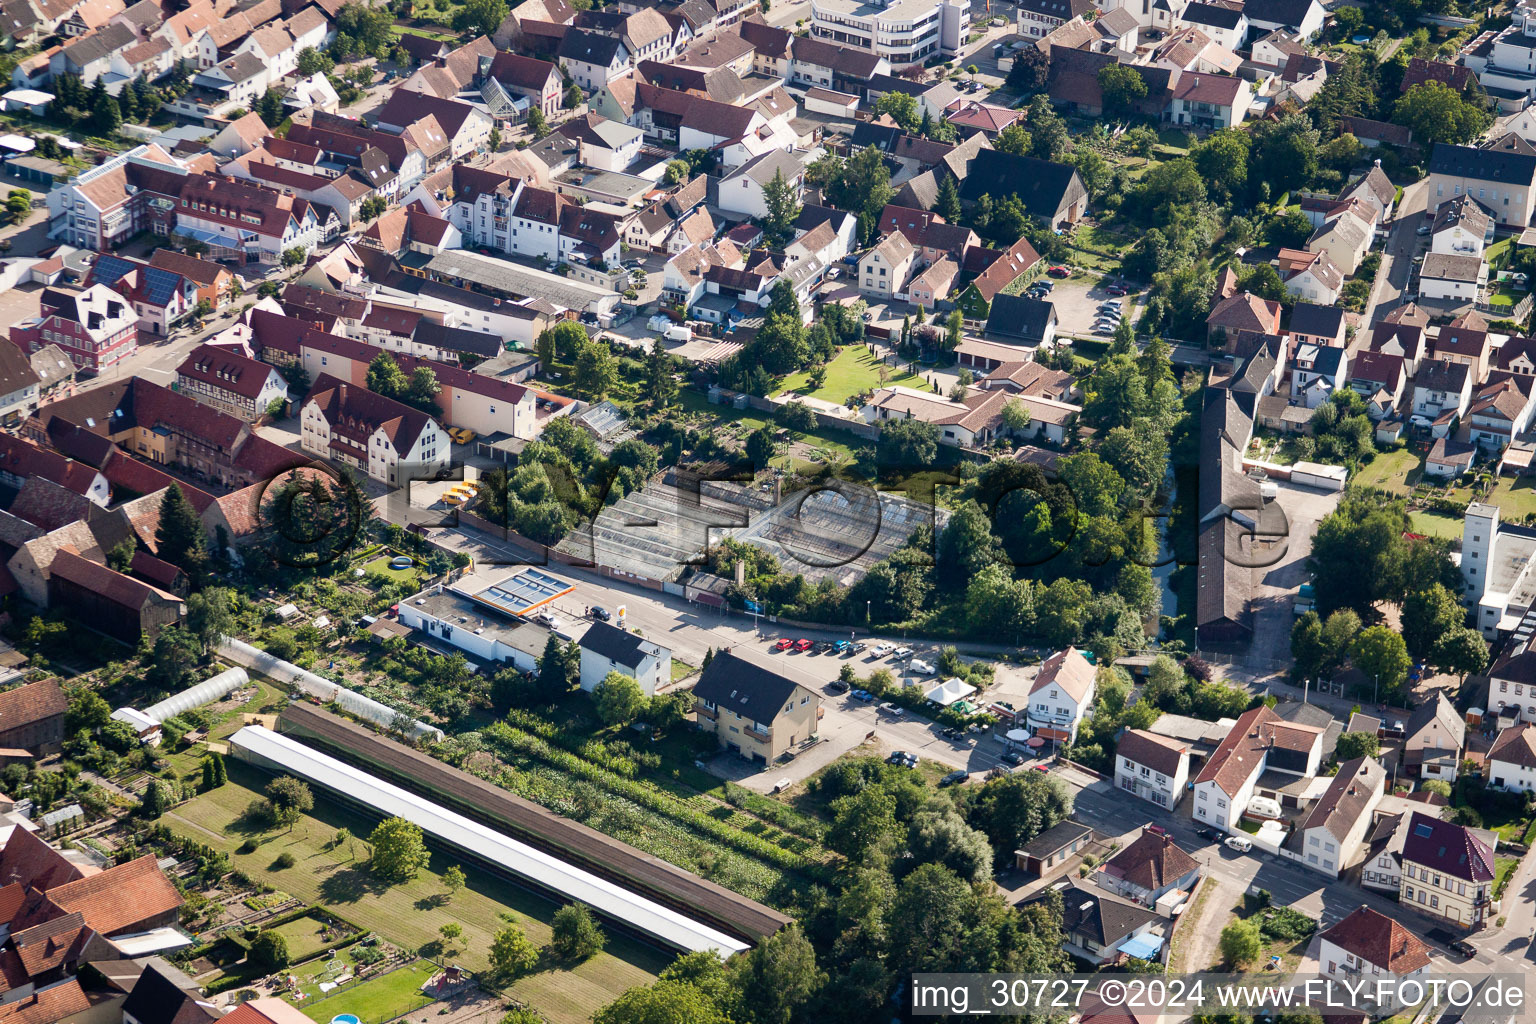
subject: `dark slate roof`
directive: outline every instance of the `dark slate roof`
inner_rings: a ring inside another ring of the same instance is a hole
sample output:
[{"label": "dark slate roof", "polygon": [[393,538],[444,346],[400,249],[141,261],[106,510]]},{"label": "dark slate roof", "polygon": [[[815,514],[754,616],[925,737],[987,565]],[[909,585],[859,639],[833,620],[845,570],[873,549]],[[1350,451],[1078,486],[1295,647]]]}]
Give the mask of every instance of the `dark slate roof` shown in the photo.
[{"label": "dark slate roof", "polygon": [[573,27],[566,32],[556,53],[562,59],[576,60],[600,66],[610,66],[624,46],[622,40],[615,35],[608,35]]},{"label": "dark slate roof", "polygon": [[176,986],[151,964],[142,973],[122,1005],[124,1018],[138,1021],[142,1024],[177,1024],[184,1021],[213,1020],[213,1014],[202,1011],[194,997]]},{"label": "dark slate roof", "polygon": [[1431,174],[1442,174],[1516,185],[1530,185],[1536,177],[1536,156],[1527,154],[1437,143],[1432,153],[1429,170]]},{"label": "dark slate roof", "polygon": [[483,332],[447,326],[424,318],[417,322],[413,337],[417,342],[430,345],[441,349],[491,358],[501,351],[501,342],[497,336]]},{"label": "dark slate roof", "polygon": [[1310,303],[1298,302],[1293,309],[1290,322],[1290,331],[1297,333],[1331,337],[1340,334],[1344,326],[1344,310],[1335,306],[1320,306]]},{"label": "dark slate roof", "polygon": [[1087,0],[1020,0],[1019,10],[1049,17],[1059,18],[1064,21],[1087,14],[1095,9],[1094,4]]},{"label": "dark slate roof", "polygon": [[1230,8],[1209,3],[1195,2],[1188,5],[1182,17],[1184,22],[1197,25],[1210,25],[1226,29],[1235,29],[1244,15],[1243,10]]},{"label": "dark slate roof", "polygon": [[1289,28],[1299,28],[1317,0],[1246,0],[1243,7],[1243,12],[1250,20],[1280,25]]},{"label": "dark slate roof", "polygon": [[580,646],[617,664],[632,668],[638,667],[645,657],[652,655],[658,650],[657,645],[633,633],[600,621],[594,623],[580,640]]},{"label": "dark slate roof", "polygon": [[1093,829],[1076,821],[1064,820],[1041,833],[1022,847],[1018,852],[1038,858],[1045,858],[1069,846],[1074,842],[1091,835]]},{"label": "dark slate roof", "polygon": [[1045,331],[1054,314],[1054,306],[1050,301],[1009,294],[997,294],[991,304],[986,329],[986,333],[1032,340],[1043,339]]},{"label": "dark slate roof", "polygon": [[996,200],[1015,193],[1032,217],[1051,218],[1060,207],[1077,174],[1076,168],[1068,165],[986,149],[978,152],[961,187],[962,198],[973,201],[986,194]]},{"label": "dark slate roof", "polygon": [[1160,915],[1135,904],[1112,898],[1074,883],[1061,890],[1045,890],[1023,901],[1022,906],[1045,899],[1051,891],[1059,891],[1063,901],[1063,930],[1068,933],[1086,934],[1102,945],[1115,945],[1137,928],[1160,919]]},{"label": "dark slate roof", "polygon": [[755,722],[771,724],[800,687],[793,681],[767,668],[745,659],[728,650],[718,653],[703,672],[692,691],[696,697],[713,703],[722,710],[729,710]]}]

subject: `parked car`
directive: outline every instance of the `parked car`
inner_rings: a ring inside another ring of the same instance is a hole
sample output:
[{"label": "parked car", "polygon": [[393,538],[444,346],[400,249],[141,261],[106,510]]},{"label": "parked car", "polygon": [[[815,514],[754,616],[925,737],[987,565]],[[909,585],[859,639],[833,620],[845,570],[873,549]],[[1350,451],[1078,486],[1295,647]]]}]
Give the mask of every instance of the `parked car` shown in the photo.
[{"label": "parked car", "polygon": [[959,728],[950,726],[941,730],[941,735],[947,738],[953,738],[962,734]]},{"label": "parked car", "polygon": [[1217,841],[1220,837],[1220,833],[1213,829],[1208,827],[1202,827],[1195,830],[1198,837],[1211,841]]},{"label": "parked car", "polygon": [[885,711],[896,717],[904,716],[904,709],[898,705],[891,702],[885,702],[879,705],[881,711]]},{"label": "parked car", "polygon": [[883,657],[895,649],[894,645],[888,642],[878,642],[871,651],[871,654],[876,657]]},{"label": "parked car", "polygon": [[1116,329],[1117,325],[1113,323],[1107,323],[1100,321],[1094,324],[1091,333],[1099,335],[1113,335]]},{"label": "parked car", "polygon": [[804,653],[810,651],[814,646],[813,641],[805,638],[801,638],[794,641],[794,648],[797,652]]},{"label": "parked car", "polygon": [[912,648],[903,646],[895,649],[892,653],[892,657],[898,660],[903,660],[911,658],[914,653]]},{"label": "parked car", "polygon": [[591,616],[595,619],[603,622],[607,622],[611,621],[612,615],[610,611],[602,606],[592,606],[591,611]]},{"label": "parked car", "polygon": [[815,644],[815,650],[819,653],[828,653],[837,649],[837,642],[829,641],[820,641]]},{"label": "parked car", "polygon": [[1016,751],[1009,751],[1001,756],[1000,760],[1007,764],[1017,767],[1024,764],[1026,759],[1023,755]]},{"label": "parked car", "polygon": [[1252,841],[1246,837],[1238,836],[1229,836],[1224,842],[1227,847],[1235,851],[1245,853],[1251,851],[1252,847]]},{"label": "parked car", "polygon": [[1052,277],[1064,279],[1070,277],[1072,273],[1071,269],[1065,265],[1054,265],[1048,269],[1047,273]]},{"label": "parked car", "polygon": [[850,684],[844,680],[838,679],[829,683],[827,688],[829,692],[836,694],[847,692],[850,688]]},{"label": "parked car", "polygon": [[537,620],[553,630],[561,624],[559,619],[551,610],[545,609],[538,613]]},{"label": "parked car", "polygon": [[1432,225],[1427,222],[1420,225],[1416,230],[1416,234],[1420,236],[1426,236],[1432,233]]},{"label": "parked car", "polygon": [[958,769],[949,773],[942,777],[939,783],[940,786],[945,786],[957,784],[965,782],[969,777],[969,772],[962,769]]},{"label": "parked car", "polygon": [[1117,283],[1111,285],[1106,289],[1107,293],[1113,296],[1121,296],[1129,294],[1129,290],[1126,286]]},{"label": "parked car", "polygon": [[910,661],[908,667],[911,672],[918,675],[933,675],[936,671],[936,667],[931,663],[921,660],[914,659]]},{"label": "parked car", "polygon": [[772,650],[782,652],[792,649],[794,645],[794,641],[789,638],[781,638],[772,645]]},{"label": "parked car", "polygon": [[854,642],[850,645],[849,652],[855,654],[864,652],[866,648],[866,644],[863,642]]}]

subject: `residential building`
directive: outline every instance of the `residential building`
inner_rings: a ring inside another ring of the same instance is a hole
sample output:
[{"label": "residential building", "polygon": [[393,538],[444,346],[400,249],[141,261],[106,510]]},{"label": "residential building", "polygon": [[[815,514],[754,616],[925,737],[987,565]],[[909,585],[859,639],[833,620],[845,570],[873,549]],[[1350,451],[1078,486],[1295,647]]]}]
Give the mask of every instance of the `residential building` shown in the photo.
[{"label": "residential building", "polygon": [[1052,228],[1075,225],[1087,212],[1088,193],[1077,170],[1069,165],[1009,154],[991,149],[982,149],[976,153],[959,190],[963,202],[973,204],[984,194],[996,201],[1007,196],[1018,196],[1029,215]]},{"label": "residential building", "polygon": [[1468,411],[1468,419],[1471,440],[1482,449],[1498,451],[1514,441],[1529,428],[1536,413],[1536,381],[1531,376],[1503,371],[1495,371],[1486,382],[1474,391]]},{"label": "residential building", "polygon": [[26,352],[35,353],[50,345],[55,345],[70,356],[77,368],[101,371],[113,368],[137,350],[138,317],[125,299],[109,287],[94,285],[79,292],[46,287],[40,294],[40,316],[20,321],[11,331],[11,339]]},{"label": "residential building", "polygon": [[37,410],[40,400],[41,379],[33,365],[32,357],[16,344],[0,344],[0,426],[14,426]]},{"label": "residential building", "polygon": [[694,686],[696,720],[701,731],[715,733],[720,746],[752,761],[767,764],[800,746],[816,733],[821,712],[819,696],[787,678],[729,649],[717,653]]},{"label": "residential building", "polygon": [[1367,756],[1343,763],[1323,794],[1312,806],[1307,816],[1287,844],[1288,852],[1309,867],[1336,879],[1361,859],[1364,841],[1373,821],[1372,813],[1384,794],[1386,771],[1377,759]]},{"label": "residential building", "polygon": [[193,306],[205,301],[215,310],[223,310],[233,298],[234,275],[229,269],[217,263],[162,247],[156,249],[150,258],[149,265],[179,275],[194,287]]},{"label": "residential building", "polygon": [[1435,437],[1444,437],[1450,430],[1452,421],[1461,418],[1469,408],[1472,389],[1472,373],[1469,364],[1433,359],[1422,363],[1414,379],[1412,409],[1416,425],[1432,429]]},{"label": "residential building", "polygon": [[140,334],[155,337],[168,337],[173,327],[190,315],[196,303],[194,286],[174,272],[151,266],[143,261],[127,259],[110,253],[101,253],[96,256],[83,283],[86,288],[96,285],[108,287],[130,302],[137,314]]},{"label": "residential building", "polygon": [[[1076,882],[1070,882],[1059,889],[1044,890],[1021,901],[1020,907],[1058,895],[1063,907],[1063,948],[1073,955],[1095,965],[1110,962],[1122,954],[1153,958],[1163,937],[1152,930],[1162,919],[1157,913],[1135,904],[1083,886]],[[1145,943],[1136,943],[1143,935],[1149,940]]]},{"label": "residential building", "polygon": [[1247,81],[1235,76],[1209,74],[1182,74],[1177,79],[1168,108],[1167,119],[1174,124],[1212,130],[1238,127],[1245,121],[1253,101],[1253,89]]},{"label": "residential building", "polygon": [[1179,20],[1184,24],[1195,26],[1218,44],[1234,51],[1244,48],[1249,29],[1249,22],[1243,8],[1219,3],[1195,1],[1185,7]]},{"label": "residential building", "polygon": [[1374,986],[1383,981],[1379,991],[1392,993],[1390,1000],[1374,1008],[1382,1013],[1389,1014],[1406,1008],[1400,993],[1402,983],[1410,979],[1423,979],[1431,968],[1431,949],[1397,920],[1368,907],[1362,906],[1320,934],[1317,966],[1321,974],[1342,984]]},{"label": "residential building", "polygon": [[1058,321],[1055,306],[1050,300],[1002,293],[994,296],[989,307],[985,330],[988,337],[1016,344],[1049,347],[1055,337]]},{"label": "residential building", "polygon": [[1342,289],[1345,274],[1326,252],[1312,252],[1282,248],[1279,252],[1279,274],[1288,292],[1302,299],[1326,305],[1335,304]]},{"label": "residential building", "polygon": [[1243,11],[1251,31],[1257,33],[1284,31],[1301,40],[1310,40],[1322,31],[1327,12],[1319,0],[1244,0]]},{"label": "residential building", "polygon": [[1176,807],[1184,795],[1188,778],[1190,761],[1188,745],[1141,730],[1128,729],[1120,736],[1115,753],[1115,787],[1169,810]]},{"label": "residential building", "polygon": [[1071,646],[1046,658],[1042,664],[1030,689],[1026,721],[1033,735],[1064,746],[1075,742],[1079,726],[1092,712],[1096,687],[1094,667],[1079,650]]},{"label": "residential building", "polygon": [[671,654],[669,650],[634,633],[602,621],[594,621],[580,640],[580,685],[583,690],[592,691],[613,671],[636,680],[647,697],[651,697],[671,682]]},{"label": "residential building", "polygon": [[432,477],[449,463],[450,440],[433,418],[418,410],[323,373],[315,381],[301,411],[301,442],[304,450],[364,470],[369,478],[400,487],[411,479]]},{"label": "residential building", "polygon": [[1347,327],[1344,310],[1336,306],[1320,306],[1306,302],[1298,302],[1292,309],[1288,330],[1297,347],[1308,344],[1330,347],[1343,347],[1346,341]]},{"label": "residential building", "polygon": [[872,53],[896,66],[920,63],[936,55],[957,53],[964,41],[970,21],[968,0],[900,0],[887,4],[872,3],[867,0],[812,0],[810,16],[810,38]]},{"label": "residential building", "polygon": [[1216,303],[1207,318],[1207,339],[1210,346],[1231,352],[1239,335],[1245,332],[1267,335],[1277,334],[1280,330],[1282,308],[1280,303],[1264,299],[1245,291],[1227,297]]},{"label": "residential building", "polygon": [[1431,251],[1440,254],[1482,257],[1487,246],[1494,237],[1495,219],[1469,195],[1463,194],[1441,204],[1431,223]]},{"label": "residential building", "polygon": [[880,301],[889,301],[905,297],[907,281],[916,259],[916,250],[902,232],[891,232],[861,258],[858,269],[860,291]]},{"label": "residential building", "polygon": [[1081,19],[1095,11],[1095,5],[1089,0],[1025,0],[1016,11],[1017,29],[1020,36],[1036,39],[1042,38],[1069,21]]},{"label": "residential building", "polygon": [[1309,251],[1326,254],[1345,276],[1353,275],[1370,250],[1374,233],[1373,224],[1349,210],[1329,219],[1308,238],[1307,247]]},{"label": "residential building", "polygon": [[1315,776],[1321,761],[1323,730],[1287,722],[1268,707],[1261,706],[1245,712],[1206,762],[1194,782],[1194,818],[1200,823],[1208,824],[1234,834],[1240,831],[1239,821],[1252,799],[1259,776],[1268,770],[1306,778]]},{"label": "residential building", "polygon": [[265,415],[274,402],[286,402],[288,389],[286,381],[276,368],[267,363],[238,353],[226,347],[203,344],[194,349],[177,369],[177,391],[253,424]]},{"label": "residential building", "polygon": [[1532,196],[1536,186],[1536,154],[1436,143],[1430,158],[1427,201],[1429,209],[1436,211],[1444,203],[1464,195],[1473,197],[1486,209],[1500,226],[1522,229],[1530,225],[1533,210]]},{"label": "residential building", "polygon": [[1520,721],[1501,729],[1487,756],[1487,778],[1491,787],[1511,792],[1526,792],[1536,790],[1536,726],[1528,722]]},{"label": "residential building", "polygon": [[719,181],[717,206],[722,210],[761,220],[768,216],[764,190],[779,174],[799,198],[804,181],[806,167],[791,153],[780,150],[771,150],[748,161]]},{"label": "residential building", "polygon": [[1446,254],[1430,252],[1420,266],[1420,299],[1441,301],[1454,304],[1466,304],[1479,301],[1488,281],[1489,268],[1480,256]]},{"label": "residential building", "polygon": [[1137,837],[1098,868],[1093,877],[1098,885],[1120,896],[1149,908],[1156,907],[1170,892],[1185,897],[1201,875],[1200,863],[1178,846],[1171,835],[1161,828],[1143,828]]},{"label": "residential building", "polygon": [[1079,852],[1085,851],[1093,839],[1093,830],[1087,826],[1070,819],[1065,819],[1045,830],[1027,843],[1023,848],[1015,850],[1015,866],[1019,871],[1042,877],[1068,865]]},{"label": "residential building", "polygon": [[1333,392],[1344,386],[1347,379],[1349,360],[1347,350],[1341,347],[1323,346],[1310,343],[1298,344],[1291,365],[1291,401],[1313,410],[1329,399]]},{"label": "residential building", "polygon": [[1401,854],[1407,831],[1403,821],[1404,815],[1385,815],[1379,817],[1368,837],[1370,852],[1361,870],[1361,884],[1365,887],[1394,894],[1400,892],[1402,872]]},{"label": "residential building", "polygon": [[1492,891],[1496,872],[1494,852],[1495,834],[1439,820],[1416,810],[1409,816],[1402,854],[1402,901],[1418,911],[1466,928],[1477,928],[1497,914]]}]

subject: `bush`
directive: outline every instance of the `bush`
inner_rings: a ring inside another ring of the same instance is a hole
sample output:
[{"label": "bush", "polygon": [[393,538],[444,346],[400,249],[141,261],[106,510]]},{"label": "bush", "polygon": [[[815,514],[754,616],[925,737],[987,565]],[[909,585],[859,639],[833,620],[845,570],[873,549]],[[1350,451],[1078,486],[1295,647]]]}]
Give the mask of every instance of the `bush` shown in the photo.
[{"label": "bush", "polygon": [[1293,942],[1311,936],[1317,928],[1317,923],[1306,915],[1287,907],[1272,909],[1267,915],[1261,927],[1261,933],[1266,939]]},{"label": "bush", "polygon": [[564,960],[586,960],[602,950],[605,940],[603,933],[589,910],[584,904],[572,903],[561,908],[553,917],[550,947],[557,957]]},{"label": "bush", "polygon": [[272,870],[285,870],[291,868],[296,864],[295,859],[291,853],[285,852],[277,857],[272,863]]},{"label": "bush", "polygon": [[271,931],[263,931],[253,941],[250,948],[250,958],[255,962],[272,970],[279,970],[288,965],[290,961],[290,953],[286,939],[282,934]]}]

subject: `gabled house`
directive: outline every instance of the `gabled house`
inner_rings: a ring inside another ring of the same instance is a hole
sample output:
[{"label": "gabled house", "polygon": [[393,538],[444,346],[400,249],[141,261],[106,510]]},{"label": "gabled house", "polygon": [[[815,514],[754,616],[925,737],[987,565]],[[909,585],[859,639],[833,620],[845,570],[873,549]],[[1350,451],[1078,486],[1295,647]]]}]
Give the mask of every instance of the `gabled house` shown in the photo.
[{"label": "gabled house", "polygon": [[1465,363],[1469,365],[1474,385],[1487,377],[1491,348],[1487,321],[1479,314],[1473,312],[1457,318],[1441,330],[1432,343],[1431,354],[1436,358]]},{"label": "gabled house", "polygon": [[1297,346],[1291,365],[1291,394],[1293,401],[1300,399],[1307,409],[1315,409],[1329,398],[1334,391],[1345,385],[1349,368],[1349,357],[1346,348],[1303,343]]},{"label": "gabled house", "polygon": [[819,696],[780,674],[728,649],[717,654],[703,671],[693,689],[696,722],[701,731],[716,735],[720,747],[766,765],[799,746],[815,733],[821,713]]},{"label": "gabled house", "polygon": [[1009,154],[990,149],[982,149],[976,153],[969,170],[959,189],[963,203],[973,204],[986,194],[995,202],[1008,196],[1018,196],[1030,216],[1053,228],[1074,225],[1087,213],[1088,193],[1077,170],[1069,165]]},{"label": "gabled house", "polygon": [[1280,303],[1267,300],[1246,291],[1235,294],[1216,303],[1207,319],[1207,341],[1213,347],[1229,352],[1241,332],[1252,332],[1267,335],[1277,334],[1280,329],[1282,307]]},{"label": "gabled house", "polygon": [[1173,837],[1164,830],[1145,828],[1135,839],[1100,866],[1093,876],[1098,885],[1118,895],[1148,908],[1155,907],[1168,893],[1188,893],[1201,875],[1200,863],[1174,843]]},{"label": "gabled house", "polygon": [[1428,478],[1443,481],[1453,481],[1470,470],[1478,449],[1475,445],[1462,442],[1451,437],[1438,437],[1431,446],[1425,458],[1424,475]]},{"label": "gabled house", "polygon": [[896,231],[888,234],[873,248],[860,259],[858,270],[860,292],[887,301],[905,296],[907,282],[916,260],[916,250],[903,233]]},{"label": "gabled house", "polygon": [[1183,73],[1178,75],[1167,110],[1167,119],[1173,124],[1213,130],[1238,127],[1245,121],[1253,101],[1253,87],[1244,79],[1229,75]]},{"label": "gabled house", "polygon": [[1419,290],[1421,298],[1459,304],[1477,302],[1487,284],[1489,272],[1487,263],[1480,256],[1431,253],[1424,258],[1420,267]]},{"label": "gabled house", "polygon": [[985,330],[987,337],[1011,343],[1035,346],[1048,346],[1055,337],[1058,318],[1054,304],[1048,300],[1004,293],[996,295],[991,303]]},{"label": "gabled house", "polygon": [[1403,770],[1424,780],[1439,779],[1448,782],[1455,782],[1466,745],[1465,741],[1466,725],[1443,692],[1437,690],[1432,698],[1425,700],[1413,709],[1406,726],[1401,755]]},{"label": "gabled house", "polygon": [[1409,979],[1420,979],[1427,975],[1432,965],[1430,948],[1410,931],[1391,917],[1365,906],[1361,906],[1320,935],[1317,966],[1321,974],[1341,984],[1358,985],[1363,982],[1374,985],[1379,981],[1388,982],[1378,990],[1393,994],[1388,1001],[1372,1008],[1382,1013],[1390,1013],[1405,1008],[1400,993],[1402,983]]},{"label": "gabled house", "polygon": [[1235,51],[1243,48],[1250,29],[1248,18],[1242,7],[1235,7],[1219,3],[1196,0],[1185,7],[1179,20],[1185,25],[1195,26],[1220,45]]},{"label": "gabled house", "polygon": [[1252,32],[1259,33],[1284,31],[1302,40],[1310,40],[1322,30],[1327,13],[1319,0],[1245,0],[1243,10]]},{"label": "gabled house", "polygon": [[1432,152],[1429,165],[1428,208],[1438,212],[1439,206],[1460,196],[1472,196],[1489,211],[1499,225],[1520,229],[1529,226],[1533,210],[1533,194],[1536,190],[1536,155],[1437,143]]},{"label": "gabled house", "polygon": [[1343,309],[1336,306],[1321,306],[1306,302],[1298,302],[1292,309],[1288,330],[1296,346],[1307,344],[1335,347],[1343,347],[1346,341],[1347,325]]},{"label": "gabled house", "polygon": [[1287,722],[1267,706],[1260,706],[1244,713],[1206,762],[1194,782],[1194,817],[1197,822],[1208,824],[1234,834],[1240,830],[1239,821],[1253,796],[1259,776],[1268,770],[1308,778],[1317,774],[1322,755],[1323,731]]},{"label": "gabled house", "polygon": [[1449,433],[1452,421],[1464,415],[1469,407],[1472,388],[1470,366],[1432,358],[1421,364],[1414,378],[1412,411],[1418,426],[1433,428],[1434,437],[1444,437]]},{"label": "gabled house", "polygon": [[613,671],[636,680],[647,697],[654,696],[659,689],[671,682],[671,654],[669,650],[634,633],[600,621],[594,621],[580,640],[580,685],[583,690],[592,691]]},{"label": "gabled house", "polygon": [[1536,380],[1530,376],[1497,371],[1482,385],[1474,391],[1468,413],[1471,440],[1484,449],[1499,450],[1512,442],[1529,428],[1536,410]]},{"label": "gabled house", "polygon": [[1279,253],[1279,274],[1288,292],[1300,298],[1326,305],[1334,304],[1338,299],[1345,275],[1326,252],[1312,252],[1282,248]]},{"label": "gabled house", "polygon": [[586,29],[572,28],[565,32],[556,52],[557,59],[567,70],[573,80],[587,92],[594,92],[621,75],[629,68],[631,55],[620,36]]},{"label": "gabled house", "polygon": [[1184,795],[1188,779],[1190,760],[1188,744],[1136,729],[1127,729],[1120,737],[1115,750],[1115,787],[1167,809],[1176,807]]},{"label": "gabled house", "polygon": [[1373,225],[1352,212],[1347,211],[1327,221],[1310,236],[1307,242],[1307,249],[1312,252],[1326,254],[1345,276],[1353,275],[1371,248],[1373,234]]},{"label": "gabled house", "polygon": [[322,373],[315,381],[301,408],[301,442],[305,451],[363,470],[371,479],[401,487],[410,478],[430,478],[449,461],[450,441],[436,421],[425,413],[363,388],[348,384]]},{"label": "gabled house", "polygon": [[203,344],[194,349],[177,369],[177,391],[249,422],[255,422],[264,416],[275,401],[286,400],[288,387],[285,379],[276,368],[264,362],[218,346]]},{"label": "gabled house", "polygon": [[1075,742],[1080,723],[1091,714],[1096,690],[1095,668],[1076,647],[1069,647],[1048,657],[1042,664],[1029,692],[1026,721],[1033,735],[1065,746]]},{"label": "gabled house", "polygon": [[1342,764],[1322,796],[1314,802],[1301,826],[1292,833],[1287,847],[1294,856],[1308,867],[1336,879],[1361,859],[1364,842],[1373,822],[1373,812],[1384,792],[1387,772],[1375,757],[1361,757]]},{"label": "gabled house", "polygon": [[1494,218],[1469,195],[1464,194],[1442,204],[1434,215],[1431,226],[1431,251],[1440,254],[1482,257],[1487,246],[1494,237]]},{"label": "gabled house", "polygon": [[[1058,894],[1063,907],[1063,948],[1075,956],[1097,965],[1111,962],[1124,955],[1127,946],[1147,957],[1155,956],[1155,950],[1161,946],[1162,936],[1152,930],[1161,919],[1160,915],[1141,906],[1071,882],[1060,889],[1046,890],[1025,899],[1020,905],[1025,906]],[[1146,936],[1151,951],[1143,952],[1136,939]]]},{"label": "gabled house", "polygon": [[1501,730],[1487,756],[1487,777],[1491,787],[1510,792],[1527,792],[1536,790],[1536,725],[1526,722],[1518,722]]}]

